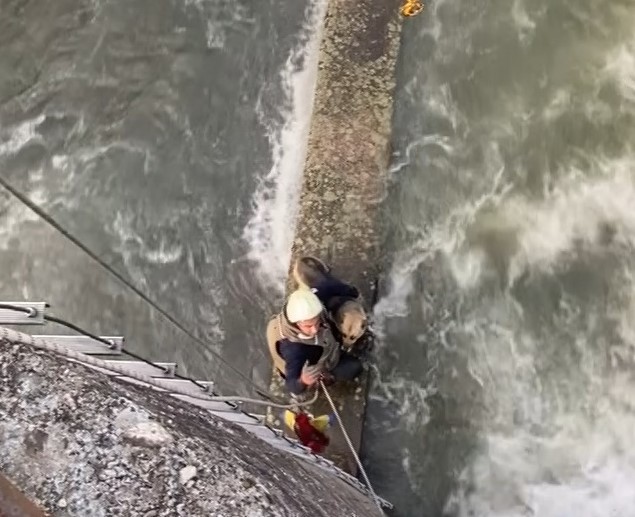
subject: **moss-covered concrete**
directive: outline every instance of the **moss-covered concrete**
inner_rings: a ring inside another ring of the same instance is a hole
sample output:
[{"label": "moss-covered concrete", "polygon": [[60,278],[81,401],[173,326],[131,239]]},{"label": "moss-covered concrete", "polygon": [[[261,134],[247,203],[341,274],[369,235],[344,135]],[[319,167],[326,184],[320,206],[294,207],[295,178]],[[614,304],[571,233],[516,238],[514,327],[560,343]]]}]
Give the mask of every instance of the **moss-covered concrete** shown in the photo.
[{"label": "moss-covered concrete", "polygon": [[[293,247],[293,257],[303,254],[315,255],[328,261],[336,275],[358,286],[367,301],[374,299],[372,290],[378,271],[378,206],[384,195],[388,162],[395,68],[400,36],[399,2],[392,0],[330,0],[324,26],[319,59],[319,67],[299,212]],[[359,449],[365,408],[366,378],[332,392],[338,401],[345,424],[355,445]],[[356,466],[338,432],[326,455],[348,471],[356,473]],[[282,387],[279,378],[274,374],[271,391],[282,393]],[[317,413],[325,410],[323,403],[312,409]]]}]

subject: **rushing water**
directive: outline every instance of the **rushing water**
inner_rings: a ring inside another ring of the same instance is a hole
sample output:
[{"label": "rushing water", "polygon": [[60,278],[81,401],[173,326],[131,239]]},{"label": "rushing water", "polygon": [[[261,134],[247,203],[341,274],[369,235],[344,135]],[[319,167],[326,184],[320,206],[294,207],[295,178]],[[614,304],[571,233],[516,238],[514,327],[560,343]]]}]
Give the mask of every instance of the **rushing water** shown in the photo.
[{"label": "rushing water", "polygon": [[380,376],[373,389],[365,449],[367,462],[378,490],[397,504],[399,516],[635,516],[635,333],[635,31],[635,1],[557,0],[474,1],[436,0],[405,27],[397,93],[391,192],[387,204],[388,249],[386,293],[376,310],[376,325],[384,337],[378,356]]},{"label": "rushing water", "polygon": [[[635,516],[635,379],[635,181],[635,0],[435,0],[417,17],[405,22],[397,88],[391,187],[385,206],[386,243],[384,295],[376,309],[375,324],[381,336],[364,444],[365,461],[377,491],[395,503],[396,514],[406,516]],[[0,0],[0,173],[113,268],[208,344],[193,341],[21,204],[3,192],[0,207],[1,290],[3,299],[46,299],[56,313],[99,333],[125,333],[131,347],[156,359],[175,359],[193,374],[216,378],[233,391],[249,387],[219,364],[213,351],[263,385],[270,370],[262,342],[263,319],[279,299],[287,264],[315,72],[317,29],[326,3],[273,0],[58,0],[51,2]]]},{"label": "rushing water", "polygon": [[192,0],[60,0],[44,5],[34,1],[0,0],[0,173],[99,257],[207,344],[193,341],[9,195],[2,195],[2,299],[45,299],[55,313],[95,331],[125,334],[131,347],[162,360],[174,358],[193,373],[233,384],[246,382],[221,369],[213,351],[261,384],[266,384],[270,370],[262,336],[263,321],[281,295],[281,279],[287,270],[314,78],[317,28],[324,10],[323,2]]}]

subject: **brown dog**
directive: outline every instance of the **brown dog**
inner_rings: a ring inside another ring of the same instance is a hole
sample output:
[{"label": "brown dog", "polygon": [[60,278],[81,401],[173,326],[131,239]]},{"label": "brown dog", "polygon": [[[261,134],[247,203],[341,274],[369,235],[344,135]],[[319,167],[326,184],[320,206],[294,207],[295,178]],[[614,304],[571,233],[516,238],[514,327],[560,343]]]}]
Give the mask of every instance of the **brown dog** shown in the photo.
[{"label": "brown dog", "polygon": [[[368,318],[360,298],[349,298],[337,297],[330,300],[327,307],[336,325],[342,336],[342,343],[346,348],[351,348],[359,338],[363,336],[368,326]],[[293,268],[293,276],[299,287],[309,289],[322,284],[325,280],[334,279],[327,265],[319,259],[309,256],[304,256],[297,259]],[[334,307],[336,311],[331,311],[329,307]]]}]

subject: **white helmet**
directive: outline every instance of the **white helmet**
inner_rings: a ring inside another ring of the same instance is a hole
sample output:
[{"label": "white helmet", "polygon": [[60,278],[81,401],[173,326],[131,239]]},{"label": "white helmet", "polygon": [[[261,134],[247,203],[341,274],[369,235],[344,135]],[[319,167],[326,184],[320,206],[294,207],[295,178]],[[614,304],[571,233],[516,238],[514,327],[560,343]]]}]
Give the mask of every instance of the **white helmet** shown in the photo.
[{"label": "white helmet", "polygon": [[324,309],[320,300],[312,291],[305,289],[298,289],[289,296],[286,307],[286,316],[291,323],[297,323],[301,321],[310,320],[321,314]]}]

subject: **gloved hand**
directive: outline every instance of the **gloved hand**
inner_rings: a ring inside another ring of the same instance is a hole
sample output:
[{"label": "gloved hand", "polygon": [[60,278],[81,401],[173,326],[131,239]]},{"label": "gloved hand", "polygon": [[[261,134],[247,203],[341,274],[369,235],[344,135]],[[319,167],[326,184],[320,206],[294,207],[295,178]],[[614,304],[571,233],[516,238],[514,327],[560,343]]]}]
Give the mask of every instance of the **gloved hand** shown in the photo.
[{"label": "gloved hand", "polygon": [[300,379],[302,383],[308,386],[315,384],[322,375],[322,371],[320,366],[316,365],[310,365],[306,362],[301,373]]}]

